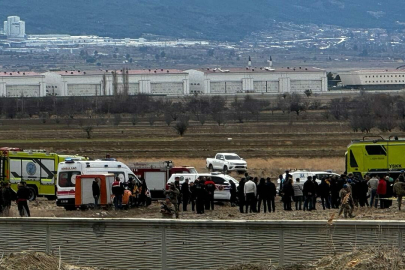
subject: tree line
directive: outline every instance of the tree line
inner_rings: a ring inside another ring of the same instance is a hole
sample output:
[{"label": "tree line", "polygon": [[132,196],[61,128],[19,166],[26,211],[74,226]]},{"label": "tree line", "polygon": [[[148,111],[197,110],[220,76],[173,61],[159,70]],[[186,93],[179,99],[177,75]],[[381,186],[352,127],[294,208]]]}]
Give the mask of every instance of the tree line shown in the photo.
[{"label": "tree line", "polygon": [[91,131],[93,127],[106,124],[108,118],[114,125],[118,126],[124,118],[129,119],[134,126],[141,121],[146,121],[152,126],[158,121],[163,121],[168,126],[173,126],[181,136],[185,133],[191,120],[203,125],[208,121],[212,121],[220,126],[230,122],[243,123],[247,121],[260,121],[260,116],[264,113],[273,113],[278,111],[284,114],[293,114],[298,118],[304,111],[319,111],[325,121],[332,121],[346,122],[354,132],[370,132],[372,128],[377,128],[385,133],[397,128],[405,131],[405,100],[403,96],[386,94],[369,94],[362,92],[357,96],[336,98],[323,105],[319,99],[311,98],[312,92],[307,91],[304,95],[293,93],[286,93],[278,95],[276,99],[264,97],[259,98],[251,95],[230,97],[193,95],[178,99],[141,94],[135,95],[118,95],[110,97],[101,96],[89,97],[58,97],[50,96],[38,98],[0,98],[0,113],[2,118],[15,119],[40,118],[43,123],[53,120],[57,123],[64,123],[69,126],[74,123]]}]

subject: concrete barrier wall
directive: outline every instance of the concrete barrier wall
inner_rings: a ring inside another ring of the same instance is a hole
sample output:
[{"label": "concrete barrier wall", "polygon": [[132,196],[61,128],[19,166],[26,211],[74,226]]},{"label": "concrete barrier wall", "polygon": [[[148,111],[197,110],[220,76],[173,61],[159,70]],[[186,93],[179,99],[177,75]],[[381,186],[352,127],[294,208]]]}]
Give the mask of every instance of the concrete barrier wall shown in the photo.
[{"label": "concrete barrier wall", "polygon": [[19,218],[0,218],[0,246],[4,254],[24,250],[31,250],[47,252],[59,256],[59,251],[64,261],[80,265],[125,269],[215,269],[241,262],[271,262],[277,264],[297,263],[321,258],[325,255],[349,251],[354,247],[373,245],[390,245],[403,248],[403,232],[405,228],[405,222],[399,221],[338,221],[329,226],[325,221],[213,221],[193,220],[115,219]]}]

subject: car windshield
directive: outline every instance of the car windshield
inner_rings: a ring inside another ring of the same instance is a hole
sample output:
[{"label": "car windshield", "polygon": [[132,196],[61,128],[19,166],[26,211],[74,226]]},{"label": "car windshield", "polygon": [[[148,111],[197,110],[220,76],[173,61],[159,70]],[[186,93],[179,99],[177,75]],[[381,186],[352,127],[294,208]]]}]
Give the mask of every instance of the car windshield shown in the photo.
[{"label": "car windshield", "polygon": [[238,156],[230,155],[226,155],[225,158],[227,160],[240,160],[242,159]]},{"label": "car windshield", "polygon": [[58,185],[61,187],[75,187],[76,177],[76,176],[81,174],[80,173],[79,171],[70,171],[68,172],[60,172],[58,178]]},{"label": "car windshield", "polygon": [[224,178],[228,181],[233,181],[234,183],[238,183],[238,181],[232,177],[227,175],[225,175]]}]

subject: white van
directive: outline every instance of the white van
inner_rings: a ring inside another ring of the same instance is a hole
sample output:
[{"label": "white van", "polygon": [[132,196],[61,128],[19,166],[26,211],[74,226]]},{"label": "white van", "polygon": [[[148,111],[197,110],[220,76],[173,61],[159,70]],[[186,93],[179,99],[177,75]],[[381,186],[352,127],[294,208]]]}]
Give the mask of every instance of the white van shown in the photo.
[{"label": "white van", "polygon": [[[139,184],[139,180],[128,166],[121,162],[117,161],[95,160],[97,161],[77,161],[69,159],[58,164],[57,179],[57,205],[63,207],[68,210],[72,210],[75,209],[75,180],[77,175],[104,173],[110,173],[115,175],[115,177],[119,177],[121,182],[127,182],[131,176]],[[147,190],[147,204],[150,204],[151,199],[149,190]]]},{"label": "white van", "polygon": [[203,177],[210,178],[216,185],[217,189],[214,193],[214,200],[219,201],[229,201],[231,196],[230,191],[230,181],[234,182],[237,188],[239,184],[237,180],[230,176],[225,174],[213,173],[203,173],[201,174],[173,174],[168,181],[167,184],[174,183],[176,177],[180,177],[180,185],[184,183],[185,179],[189,179],[189,183],[194,182],[196,178]]},{"label": "white van", "polygon": [[[326,171],[315,171],[301,170],[298,170],[294,171],[290,171],[290,175],[292,175],[293,182],[295,183],[297,178],[301,179],[300,180],[300,184],[303,185],[307,180],[308,175],[312,177],[316,176],[316,181],[319,185],[320,184],[322,179],[327,177],[331,177],[335,176],[339,177],[341,175],[332,172]],[[279,190],[280,184],[280,179],[278,179],[277,182],[277,191]],[[285,173],[282,175],[284,180],[286,176],[286,174]]]}]

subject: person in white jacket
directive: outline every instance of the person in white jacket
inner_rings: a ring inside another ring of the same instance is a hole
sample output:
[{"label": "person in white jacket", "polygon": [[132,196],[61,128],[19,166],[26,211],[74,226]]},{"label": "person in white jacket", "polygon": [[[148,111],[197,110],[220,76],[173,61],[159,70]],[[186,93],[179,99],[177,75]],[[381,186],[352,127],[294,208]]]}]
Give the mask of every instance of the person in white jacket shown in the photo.
[{"label": "person in white jacket", "polygon": [[246,208],[245,212],[248,213],[248,208],[250,205],[250,213],[255,211],[256,208],[254,204],[255,204],[255,199],[257,192],[256,184],[251,180],[254,178],[250,177],[249,176],[249,180],[245,183],[244,190],[245,197],[246,203]]}]

